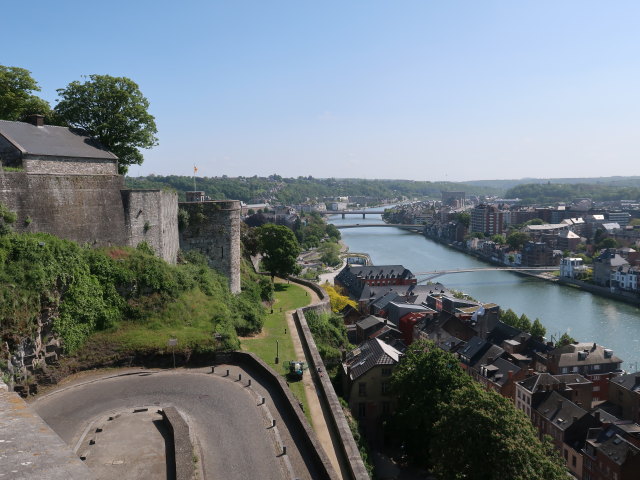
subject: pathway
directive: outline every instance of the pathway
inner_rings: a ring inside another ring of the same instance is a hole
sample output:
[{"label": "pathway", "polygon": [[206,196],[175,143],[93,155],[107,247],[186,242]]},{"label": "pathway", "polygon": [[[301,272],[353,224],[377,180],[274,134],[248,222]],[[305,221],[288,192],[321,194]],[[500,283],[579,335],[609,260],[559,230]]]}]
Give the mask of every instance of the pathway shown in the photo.
[{"label": "pathway", "polygon": [[[303,376],[302,381],[304,386],[313,427],[318,439],[330,460],[337,474],[342,478],[340,464],[337,457],[333,440],[327,424],[331,421],[326,415],[322,407],[318,391],[312,378],[312,372],[308,371],[308,373]],[[293,310],[286,313],[286,318],[297,358],[306,358],[303,349],[298,330],[293,317]],[[310,297],[310,304],[319,303],[320,300],[317,294],[311,289],[305,286],[296,284],[307,292]],[[277,282],[285,283],[283,280],[276,279]],[[310,362],[306,359],[308,365]]]}]

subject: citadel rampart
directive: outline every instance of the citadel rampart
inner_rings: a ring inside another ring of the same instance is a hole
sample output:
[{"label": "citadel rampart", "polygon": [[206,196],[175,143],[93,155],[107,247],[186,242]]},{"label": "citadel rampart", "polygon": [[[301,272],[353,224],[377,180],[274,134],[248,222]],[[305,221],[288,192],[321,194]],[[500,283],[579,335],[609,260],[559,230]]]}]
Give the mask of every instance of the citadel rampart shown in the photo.
[{"label": "citadel rampart", "polygon": [[118,245],[135,246],[145,240],[157,254],[170,263],[175,263],[178,249],[177,214],[177,197],[175,193],[156,190],[145,191],[124,189],[124,177],[117,175],[80,175],[32,174],[24,172],[5,172],[0,169],[0,201],[18,216],[13,228],[18,232],[44,232],[92,246],[109,246]]},{"label": "citadel rampart", "polygon": [[195,201],[179,203],[179,209],[187,212],[187,221],[181,226],[180,235],[180,248],[185,251],[195,250],[200,252],[208,259],[209,265],[228,277],[231,293],[239,293],[241,288],[240,281],[240,202],[235,200],[227,201]]}]

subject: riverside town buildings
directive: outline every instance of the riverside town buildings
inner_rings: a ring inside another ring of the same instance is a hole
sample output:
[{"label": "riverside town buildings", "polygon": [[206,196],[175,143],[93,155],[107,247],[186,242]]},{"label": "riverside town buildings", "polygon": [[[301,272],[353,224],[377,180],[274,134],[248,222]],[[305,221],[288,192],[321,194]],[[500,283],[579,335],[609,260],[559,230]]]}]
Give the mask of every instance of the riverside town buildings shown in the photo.
[{"label": "riverside town buildings", "polygon": [[[559,346],[499,321],[499,306],[457,298],[442,285],[391,284],[373,287],[364,280],[380,281],[382,272],[405,272],[404,266],[388,266],[346,267],[339,275],[353,297],[359,301],[361,320],[347,327],[350,340],[359,344],[342,361],[343,388],[352,412],[363,427],[365,436],[372,442],[384,442],[382,422],[395,409],[395,399],[389,395],[388,381],[408,345],[419,339],[432,340],[437,347],[456,355],[464,371],[487,389],[491,389],[508,398],[531,419],[541,438],[548,434],[565,462],[569,478],[581,480],[636,480],[640,478],[640,385],[640,373],[624,374],[620,368],[622,361],[612,350],[592,342],[580,342]],[[409,271],[400,278],[414,279]]]}]

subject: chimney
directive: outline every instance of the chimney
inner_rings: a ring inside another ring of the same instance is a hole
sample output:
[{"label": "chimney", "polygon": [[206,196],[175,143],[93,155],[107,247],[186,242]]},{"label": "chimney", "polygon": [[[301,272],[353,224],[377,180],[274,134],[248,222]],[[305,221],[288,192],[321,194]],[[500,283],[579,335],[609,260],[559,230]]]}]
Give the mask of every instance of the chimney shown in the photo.
[{"label": "chimney", "polygon": [[560,409],[562,408],[563,404],[563,400],[561,399],[560,398],[557,402],[557,408]]},{"label": "chimney", "polygon": [[600,422],[600,411],[597,411],[593,413],[595,420],[598,422]]},{"label": "chimney", "polygon": [[32,115],[28,115],[25,119],[25,123],[26,122],[38,127],[43,127],[44,125],[44,115],[40,114],[30,114]]},{"label": "chimney", "polygon": [[509,370],[508,373],[509,380],[513,380],[513,376],[514,374],[513,370]]}]

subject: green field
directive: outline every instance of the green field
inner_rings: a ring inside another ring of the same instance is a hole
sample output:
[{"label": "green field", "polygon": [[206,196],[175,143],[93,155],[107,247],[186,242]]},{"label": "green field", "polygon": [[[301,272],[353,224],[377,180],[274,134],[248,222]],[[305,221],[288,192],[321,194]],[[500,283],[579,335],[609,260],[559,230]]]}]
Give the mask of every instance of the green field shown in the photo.
[{"label": "green field", "polygon": [[[242,338],[241,343],[242,350],[249,351],[257,355],[277,372],[285,377],[288,371],[285,364],[290,360],[296,360],[293,343],[287,323],[285,312],[308,305],[310,302],[310,298],[302,287],[294,284],[276,283],[275,288],[275,301],[273,305],[273,313],[268,314],[262,332],[254,338]],[[298,400],[303,403],[305,414],[311,425],[311,420],[306,396],[302,382],[289,382],[291,390]],[[279,358],[279,364],[275,364],[276,350],[276,341],[278,342]]]}]

